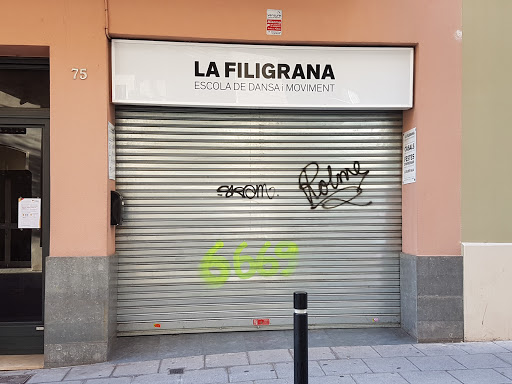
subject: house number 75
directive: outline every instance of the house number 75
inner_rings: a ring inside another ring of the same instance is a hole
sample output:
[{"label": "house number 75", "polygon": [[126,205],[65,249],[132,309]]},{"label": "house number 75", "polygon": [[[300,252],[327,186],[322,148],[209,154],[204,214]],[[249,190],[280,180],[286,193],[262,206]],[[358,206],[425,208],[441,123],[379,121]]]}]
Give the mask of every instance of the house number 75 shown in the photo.
[{"label": "house number 75", "polygon": [[85,68],[77,69],[79,68],[72,68],[71,70],[74,74],[73,73],[73,78],[75,81],[78,77],[80,80],[84,80],[87,79],[87,69]]}]

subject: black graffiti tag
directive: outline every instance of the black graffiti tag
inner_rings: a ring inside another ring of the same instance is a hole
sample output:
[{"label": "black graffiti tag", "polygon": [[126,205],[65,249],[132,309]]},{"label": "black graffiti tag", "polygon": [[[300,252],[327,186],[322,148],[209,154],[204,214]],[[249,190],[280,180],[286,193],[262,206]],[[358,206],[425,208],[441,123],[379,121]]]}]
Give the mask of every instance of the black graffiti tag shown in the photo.
[{"label": "black graffiti tag", "polygon": [[243,198],[253,199],[254,198],[264,198],[273,199],[275,196],[275,187],[269,187],[265,184],[252,185],[248,184],[249,185],[234,187],[234,185],[226,185],[220,186],[217,190],[219,196],[223,196],[229,198],[236,194]]},{"label": "black graffiti tag", "polygon": [[[312,210],[320,206],[325,209],[330,209],[338,207],[345,204],[359,206],[368,206],[373,202],[360,203],[352,201],[363,193],[362,184],[370,170],[362,171],[358,161],[354,161],[352,168],[345,168],[334,175],[330,164],[327,168],[328,180],[321,179],[320,181],[316,181],[320,168],[317,162],[311,162],[303,168],[299,176],[299,188],[304,192]],[[346,184],[352,179],[356,179],[356,183],[353,182],[351,186]]]}]

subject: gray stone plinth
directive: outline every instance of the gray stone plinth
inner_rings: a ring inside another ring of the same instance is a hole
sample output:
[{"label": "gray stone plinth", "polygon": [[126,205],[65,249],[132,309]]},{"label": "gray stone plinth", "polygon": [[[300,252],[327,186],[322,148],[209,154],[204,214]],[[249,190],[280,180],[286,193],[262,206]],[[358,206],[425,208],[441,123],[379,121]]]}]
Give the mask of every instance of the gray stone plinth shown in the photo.
[{"label": "gray stone plinth", "polygon": [[400,259],[401,313],[401,320],[402,328],[420,342],[440,342],[445,341],[454,342],[463,340],[463,271],[462,256],[416,256],[402,253]]},{"label": "gray stone plinth", "polygon": [[46,261],[45,306],[45,367],[55,367],[71,365],[89,364],[107,361],[116,338],[116,287],[117,259],[114,255],[106,257],[48,257]]}]

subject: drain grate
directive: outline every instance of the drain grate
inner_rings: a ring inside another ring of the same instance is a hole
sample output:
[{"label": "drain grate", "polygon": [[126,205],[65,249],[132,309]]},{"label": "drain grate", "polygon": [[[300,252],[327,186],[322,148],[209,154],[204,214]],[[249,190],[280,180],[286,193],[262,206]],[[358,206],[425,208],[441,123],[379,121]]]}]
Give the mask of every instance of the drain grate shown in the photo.
[{"label": "drain grate", "polygon": [[10,376],[0,376],[0,384],[24,384],[33,376],[31,375],[14,375]]},{"label": "drain grate", "polygon": [[183,374],[184,372],[184,368],[176,368],[174,369],[168,369],[168,374],[171,375]]}]

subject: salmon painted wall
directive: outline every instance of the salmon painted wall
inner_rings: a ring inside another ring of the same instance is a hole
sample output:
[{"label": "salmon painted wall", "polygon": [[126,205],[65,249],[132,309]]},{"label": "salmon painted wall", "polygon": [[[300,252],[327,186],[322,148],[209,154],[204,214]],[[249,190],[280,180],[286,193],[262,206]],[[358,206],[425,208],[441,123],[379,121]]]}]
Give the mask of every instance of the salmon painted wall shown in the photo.
[{"label": "salmon painted wall", "polygon": [[[103,256],[113,253],[114,246],[113,231],[109,224],[108,188],[113,186],[108,183],[107,154],[107,123],[109,103],[109,47],[105,32],[105,16],[103,0],[80,2],[69,0],[54,0],[50,1],[28,0],[24,1],[3,1],[1,8],[0,39],[0,55],[38,56],[49,50],[51,99],[50,117],[51,175],[51,209],[50,256]],[[74,80],[71,68],[87,68],[88,78],[84,80]]]},{"label": "salmon painted wall", "polygon": [[[421,1],[399,0],[327,0],[316,4],[302,0],[281,0],[250,2],[227,0],[190,1],[186,0],[154,0],[150,3],[140,0],[109,0],[109,30],[112,37],[185,41],[247,42],[274,44],[359,45],[402,45],[415,46],[415,108],[404,115],[404,131],[417,126],[418,143],[417,156],[418,160],[417,183],[403,187],[403,251],[415,255],[460,255],[461,226],[460,222],[461,154],[461,35],[461,0],[435,0]],[[266,8],[283,10],[283,36],[266,36]]]},{"label": "salmon painted wall", "polygon": [[[175,1],[108,0],[108,23],[111,36],[125,38],[280,44],[355,45],[402,45],[415,46],[415,108],[404,114],[404,131],[417,126],[418,138],[418,158],[417,183],[403,187],[403,251],[414,255],[460,255],[461,42],[456,30],[461,30],[461,0],[427,0],[421,1],[399,0],[329,0],[313,5],[303,0],[284,0],[249,2],[234,0]],[[113,229],[109,226],[109,190],[115,183],[107,181],[107,120],[114,121],[109,99],[109,50],[104,28],[106,24],[103,0],[74,1],[70,0],[54,0],[50,2],[28,0],[23,2],[4,1],[0,26],[0,56],[5,45],[49,47],[51,79],[51,256],[107,255],[114,251]],[[283,36],[267,36],[265,32],[266,8],[283,9]],[[87,68],[89,76],[85,81],[72,80],[72,67]]]}]

